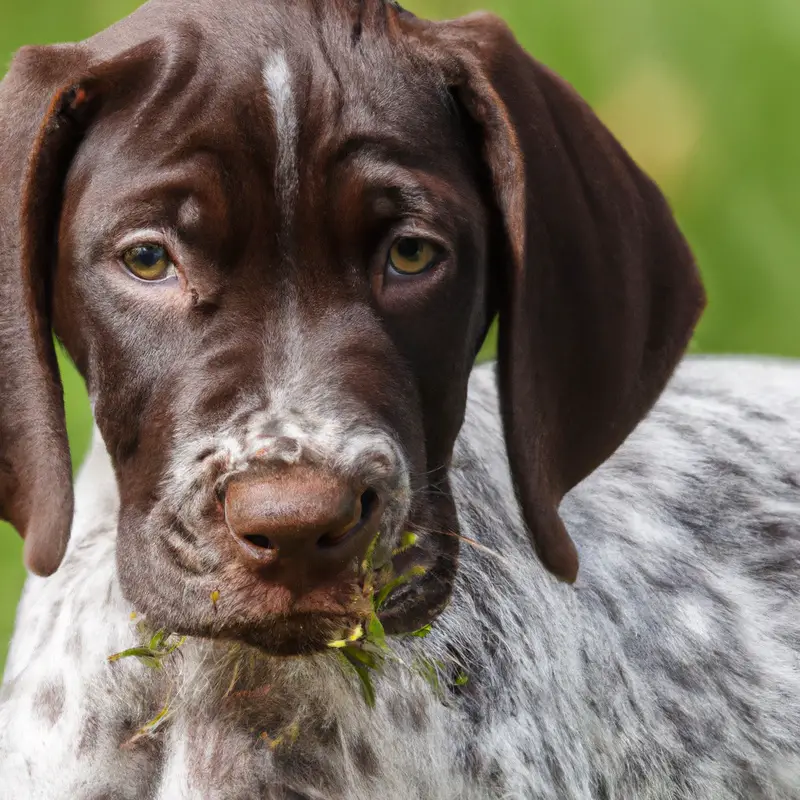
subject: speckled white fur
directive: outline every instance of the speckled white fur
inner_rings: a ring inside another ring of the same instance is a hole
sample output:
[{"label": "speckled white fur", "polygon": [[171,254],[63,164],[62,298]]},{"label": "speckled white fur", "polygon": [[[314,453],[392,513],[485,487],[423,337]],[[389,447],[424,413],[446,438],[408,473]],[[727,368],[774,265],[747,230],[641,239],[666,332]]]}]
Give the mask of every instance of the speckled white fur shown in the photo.
[{"label": "speckled white fur", "polygon": [[[228,645],[190,641],[164,671],[155,672],[135,663],[108,664],[104,657],[136,641],[114,573],[116,488],[102,443],[96,441],[77,484],[78,511],[67,560],[52,579],[29,578],[21,604],[0,703],[0,798],[98,800],[102,797],[162,800],[224,800],[309,798],[467,800],[498,798],[554,800],[798,800],[800,789],[800,366],[791,363],[691,358],[680,369],[666,394],[617,454],[566,498],[561,511],[581,553],[582,571],[576,586],[561,585],[545,572],[533,556],[513,500],[490,369],[482,366],[473,373],[467,419],[453,461],[452,481],[463,532],[497,553],[496,557],[464,545],[453,602],[420,646],[448,668],[457,662],[471,676],[466,687],[449,688],[443,701],[401,669],[378,682],[378,705],[372,712],[328,657],[294,661],[262,660],[252,686],[267,682],[272,703],[256,699],[227,712],[223,695],[231,665]],[[179,697],[175,713],[154,739],[127,749],[119,747],[139,725],[153,717],[171,692]],[[276,715],[300,721],[300,737],[289,750],[271,750],[257,734],[275,725]]]}]

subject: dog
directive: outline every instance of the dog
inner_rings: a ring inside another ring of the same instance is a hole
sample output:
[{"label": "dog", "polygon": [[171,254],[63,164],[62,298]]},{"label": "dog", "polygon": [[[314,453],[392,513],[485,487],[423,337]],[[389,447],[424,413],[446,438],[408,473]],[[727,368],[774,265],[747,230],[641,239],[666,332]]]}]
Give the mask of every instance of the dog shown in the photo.
[{"label": "dog", "polygon": [[[21,49],[0,88],[0,397],[0,510],[22,535],[29,578],[22,598],[0,699],[0,791],[6,798],[207,800],[361,798],[624,800],[800,798],[800,367],[789,362],[696,358],[680,363],[706,300],[696,264],[663,196],[569,85],[522,50],[505,24],[486,13],[442,23],[424,21],[385,0],[154,0],[84,43]],[[53,331],[86,379],[96,425],[93,448],[73,489]],[[494,319],[500,320],[497,364],[472,367]]]}]

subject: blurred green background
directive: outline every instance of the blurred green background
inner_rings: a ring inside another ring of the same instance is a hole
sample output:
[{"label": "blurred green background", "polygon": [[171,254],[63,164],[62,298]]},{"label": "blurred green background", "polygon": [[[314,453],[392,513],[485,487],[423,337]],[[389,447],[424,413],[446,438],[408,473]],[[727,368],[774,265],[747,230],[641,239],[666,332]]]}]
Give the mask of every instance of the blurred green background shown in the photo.
[{"label": "blurred green background", "polygon": [[[405,3],[420,15],[436,17],[456,16],[478,8],[492,9],[511,23],[525,47],[572,82],[626,146],[665,189],[701,264],[711,303],[692,346],[696,351],[766,353],[800,356],[800,101],[800,2],[796,0],[762,0],[758,3],[732,3],[724,0],[430,0]],[[137,0],[0,0],[0,55],[4,70],[13,51],[23,44],[83,39],[138,6]],[[11,529],[0,525],[0,662],[2,666],[24,577],[19,539]],[[90,424],[85,393],[70,365],[63,364],[69,429],[76,466],[86,450]]]}]

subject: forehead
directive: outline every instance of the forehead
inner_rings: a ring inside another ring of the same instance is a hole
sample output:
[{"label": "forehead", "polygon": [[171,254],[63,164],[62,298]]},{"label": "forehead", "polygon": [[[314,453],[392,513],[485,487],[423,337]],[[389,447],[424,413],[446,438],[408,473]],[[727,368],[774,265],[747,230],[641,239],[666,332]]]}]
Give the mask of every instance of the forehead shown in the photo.
[{"label": "forehead", "polygon": [[120,23],[89,41],[103,61],[140,44],[151,48],[154,54],[148,69],[152,85],[139,92],[139,101],[153,112],[146,122],[185,136],[228,122],[244,132],[255,121],[263,135],[276,134],[275,127],[294,123],[317,142],[327,132],[345,136],[355,130],[361,133],[386,128],[420,147],[448,137],[445,129],[451,120],[447,93],[439,75],[415,54],[395,6],[382,0],[233,0],[224,4],[202,0],[188,0],[179,4],[166,0],[154,0]]},{"label": "forehead", "polygon": [[154,32],[144,42],[155,54],[145,69],[148,78],[137,77],[121,106],[105,117],[95,138],[103,146],[84,160],[96,194],[134,197],[139,189],[148,194],[156,184],[189,195],[201,195],[206,207],[219,205],[242,178],[274,181],[279,205],[341,164],[368,164],[373,178],[382,179],[374,164],[381,161],[432,171],[450,171],[460,157],[458,121],[441,77],[415,55],[393,5],[382,2],[239,0],[224,4],[193,0],[179,4],[156,0],[93,41],[102,59],[133,35]]},{"label": "forehead", "polygon": [[[177,4],[151,3],[137,14],[148,12],[147,30],[164,29],[156,38],[145,41],[154,54],[128,78],[131,86],[101,119],[71,170],[67,208],[78,210],[68,218],[99,240],[120,228],[147,227],[162,221],[201,240],[244,239],[249,231],[283,226],[287,217],[315,222],[324,203],[357,209],[364,187],[399,188],[419,198],[418,208],[436,206],[443,193],[464,200],[470,188],[459,185],[466,171],[458,169],[469,150],[462,141],[458,118],[441,77],[416,56],[391,7],[381,2],[233,2],[212,7],[201,0],[189,1],[175,17]],[[134,15],[125,21],[125,35],[112,31],[114,41],[130,36],[130,25],[141,31],[143,19]],[[110,47],[103,37],[96,44],[101,53]]]}]

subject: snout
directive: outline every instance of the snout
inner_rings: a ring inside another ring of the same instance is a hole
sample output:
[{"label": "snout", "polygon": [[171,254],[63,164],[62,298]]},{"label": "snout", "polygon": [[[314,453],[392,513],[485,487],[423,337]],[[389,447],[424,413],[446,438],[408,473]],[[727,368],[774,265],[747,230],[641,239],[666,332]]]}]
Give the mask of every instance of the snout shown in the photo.
[{"label": "snout", "polygon": [[[246,643],[274,656],[299,656],[328,650],[328,644],[364,624],[373,612],[376,594],[398,569],[407,574],[412,567],[423,567],[380,606],[388,633],[416,630],[428,620],[428,606],[435,612],[443,608],[434,590],[444,585],[437,572],[437,540],[425,539],[435,547],[400,548],[404,531],[431,529],[431,523],[452,528],[446,513],[435,512],[442,495],[436,494],[417,509],[406,453],[383,431],[352,426],[339,434],[331,425],[312,440],[310,423],[295,440],[260,415],[211,443],[206,437],[180,451],[158,503],[143,518],[134,504],[124,505],[120,517],[122,534],[117,552],[118,571],[126,598],[153,626],[186,635]],[[142,562],[153,566],[142,571]]]},{"label": "snout", "polygon": [[321,467],[293,465],[276,470],[242,474],[229,481],[221,493],[227,529],[238,545],[235,551],[242,564],[257,573],[266,581],[283,585],[295,593],[305,593],[318,586],[328,584],[346,569],[362,560],[379,530],[385,505],[384,499],[377,490]]}]

